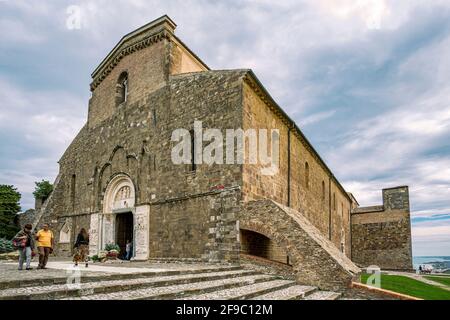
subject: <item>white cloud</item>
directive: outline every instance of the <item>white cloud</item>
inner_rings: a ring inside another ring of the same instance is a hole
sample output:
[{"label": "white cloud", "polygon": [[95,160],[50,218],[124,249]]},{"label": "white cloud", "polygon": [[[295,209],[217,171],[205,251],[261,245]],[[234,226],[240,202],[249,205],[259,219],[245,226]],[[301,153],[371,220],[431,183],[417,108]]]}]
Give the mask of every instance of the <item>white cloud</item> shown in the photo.
[{"label": "white cloud", "polygon": [[[16,63],[13,71],[3,68],[0,72],[0,129],[10,134],[15,141],[2,143],[2,149],[9,148],[8,160],[2,156],[0,175],[29,194],[40,175],[55,175],[59,157],[86,119],[88,72],[83,93],[77,86],[76,91],[51,88],[55,82],[67,83],[55,70],[64,67],[72,79],[81,66],[92,71],[123,35],[165,13],[172,17],[178,25],[176,34],[213,69],[252,68],[279,104],[309,130],[320,124],[323,157],[348,190],[354,193],[362,205],[381,204],[381,188],[409,184],[414,217],[428,217],[441,213],[449,213],[450,157],[448,149],[450,114],[450,35],[445,24],[449,16],[450,3],[444,0],[426,1],[347,0],[289,1],[274,2],[266,0],[232,1],[129,1],[83,0],[79,1],[40,1],[39,5],[25,1],[1,1],[0,28],[15,31],[0,34],[0,52],[18,52],[17,56],[1,56]],[[79,4],[83,12],[83,29],[70,31],[66,27],[66,7]],[[43,73],[31,78],[27,66],[38,64],[46,66]],[[80,57],[76,62],[68,63],[68,57]],[[40,89],[32,89],[39,82]],[[418,231],[419,238],[426,231]]]},{"label": "white cloud", "polygon": [[336,110],[328,110],[330,111],[318,112],[320,113],[315,113],[306,117],[302,120],[300,121],[300,125],[301,127],[314,124],[328,118],[332,117],[336,112]]}]

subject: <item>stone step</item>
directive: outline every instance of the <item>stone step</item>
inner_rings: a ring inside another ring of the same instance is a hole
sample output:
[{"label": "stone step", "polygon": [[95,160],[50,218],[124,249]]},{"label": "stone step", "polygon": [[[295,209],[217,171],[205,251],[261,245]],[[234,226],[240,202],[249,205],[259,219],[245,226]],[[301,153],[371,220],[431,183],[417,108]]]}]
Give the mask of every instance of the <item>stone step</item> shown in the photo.
[{"label": "stone step", "polygon": [[108,280],[104,281],[82,283],[78,286],[73,285],[61,284],[47,286],[43,286],[16,288],[0,290],[0,300],[8,300],[12,299],[16,300],[23,299],[55,299],[69,297],[77,297],[85,295],[90,295],[104,293],[121,292],[127,290],[132,290],[151,287],[174,286],[172,285],[195,283],[205,281],[210,281],[225,279],[241,278],[247,276],[256,275],[254,270],[238,270],[214,272],[188,274],[168,276],[157,276],[131,279],[115,280]]},{"label": "stone step", "polygon": [[145,289],[130,290],[101,294],[94,294],[78,297],[71,297],[62,300],[143,300],[166,299],[173,299],[183,297],[194,294],[201,294],[209,292],[253,284],[275,280],[277,277],[270,275],[249,275],[251,276],[246,276],[208,281],[195,282],[183,284],[160,287],[145,288]]},{"label": "stone step", "polygon": [[[81,267],[80,267],[82,274],[82,282],[95,282],[113,280],[122,280],[149,277],[195,274],[204,273],[209,273],[227,271],[242,270],[242,268],[238,266],[210,266],[212,267],[186,269],[182,270],[171,270],[161,271],[161,270],[137,272],[121,273],[107,273],[103,275],[89,275],[90,271]],[[44,286],[62,284],[66,284],[67,280],[67,276],[58,276],[58,277],[31,279],[26,279],[2,281],[0,283],[0,289],[18,288],[40,286]],[[126,269],[126,267],[122,267],[121,268]]]},{"label": "stone step", "polygon": [[293,285],[283,289],[277,290],[261,295],[252,298],[252,300],[297,300],[302,299],[307,296],[317,291],[317,287],[297,285]]},{"label": "stone step", "polygon": [[275,290],[281,290],[287,287],[292,286],[296,282],[289,280],[272,280],[259,283],[238,287],[221,290],[208,293],[193,295],[180,300],[231,300],[250,299],[256,296],[266,294]]},{"label": "stone step", "polygon": [[341,295],[341,293],[326,291],[317,291],[305,297],[304,300],[337,300]]}]

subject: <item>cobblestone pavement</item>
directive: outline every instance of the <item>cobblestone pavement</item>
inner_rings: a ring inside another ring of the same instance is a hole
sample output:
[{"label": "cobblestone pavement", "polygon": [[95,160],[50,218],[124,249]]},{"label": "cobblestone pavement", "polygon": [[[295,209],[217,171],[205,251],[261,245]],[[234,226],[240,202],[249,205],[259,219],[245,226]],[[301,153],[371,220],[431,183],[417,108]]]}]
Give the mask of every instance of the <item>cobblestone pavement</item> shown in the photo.
[{"label": "cobblestone pavement", "polygon": [[[140,285],[150,285],[162,284],[166,285],[176,281],[191,281],[193,282],[215,277],[231,278],[239,276],[243,277],[248,275],[249,271],[241,270],[237,270],[235,271],[228,271],[214,272],[167,276],[160,276],[119,280],[110,280],[82,283],[81,282],[79,287],[73,286],[73,290],[82,290],[87,292],[91,290],[102,288],[113,288],[111,287],[121,288],[121,290],[127,290],[138,287]],[[0,291],[0,298],[3,297],[34,294],[49,294],[53,292],[63,292],[69,290],[71,286],[64,284],[55,284],[57,285],[39,286],[17,288],[13,288]]]},{"label": "cobblestone pavement", "polygon": [[[191,263],[187,264],[183,263],[169,263],[129,262],[119,263],[109,264],[103,263],[89,264],[88,269],[80,264],[80,269],[82,277],[105,276],[115,274],[128,274],[150,272],[181,271],[198,271],[210,269],[227,267],[229,265]],[[36,270],[37,264],[36,260],[31,264],[34,269],[29,271],[26,270],[18,271],[18,262],[10,261],[0,261],[0,282],[16,280],[24,280],[45,279],[67,277],[68,273],[68,269],[72,268],[73,264],[70,260],[54,260],[49,262],[46,270]]]},{"label": "cobblestone pavement", "polygon": [[287,288],[271,292],[252,298],[252,300],[288,300],[295,299],[304,298],[306,294],[314,292],[317,288],[310,286],[293,285]]},{"label": "cobblestone pavement", "polygon": [[223,279],[211,281],[205,281],[185,284],[168,286],[169,287],[155,287],[143,289],[133,290],[103,294],[99,294],[63,299],[66,300],[122,300],[145,299],[152,299],[156,298],[160,299],[164,296],[168,296],[171,298],[176,295],[180,295],[188,293],[191,291],[198,291],[208,289],[216,289],[218,290],[222,287],[228,285],[240,285],[251,284],[257,281],[269,281],[272,277],[265,275],[255,275],[251,276],[246,276],[237,278]]},{"label": "cobblestone pavement", "polygon": [[[19,272],[17,263],[10,263],[0,262],[0,282],[10,281],[15,280],[30,280],[41,279],[56,278],[67,277],[67,271],[64,269],[52,269],[40,270],[34,269],[29,271],[23,270]],[[109,275],[105,272],[96,272],[89,270],[89,276],[96,276]],[[82,268],[82,274],[85,274],[85,272]]]},{"label": "cobblestone pavement", "polygon": [[230,299],[234,300],[246,296],[250,294],[257,294],[263,291],[270,290],[275,290],[279,288],[283,288],[285,286],[294,284],[289,280],[274,280],[265,282],[253,284],[242,287],[233,288],[221,290],[210,293],[195,295],[184,298],[182,300],[230,300]]},{"label": "cobblestone pavement", "polygon": [[335,292],[321,291],[317,291],[313,293],[312,294],[305,297],[304,300],[335,300],[340,297],[340,294]]}]

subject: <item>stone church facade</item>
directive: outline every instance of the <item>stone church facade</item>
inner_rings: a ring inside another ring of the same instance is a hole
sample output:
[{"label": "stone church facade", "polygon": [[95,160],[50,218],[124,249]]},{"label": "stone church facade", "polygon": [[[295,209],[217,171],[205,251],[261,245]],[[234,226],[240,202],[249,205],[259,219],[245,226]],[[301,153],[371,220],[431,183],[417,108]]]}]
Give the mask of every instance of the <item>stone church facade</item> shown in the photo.
[{"label": "stone church facade", "polygon": [[[55,231],[58,255],[70,255],[78,230],[83,227],[90,232],[90,255],[97,254],[109,243],[117,243],[123,249],[127,240],[133,241],[133,259],[193,259],[209,262],[225,262],[238,263],[241,254],[255,255],[290,266],[301,282],[332,289],[346,284],[361,272],[354,262],[361,266],[376,264],[389,269],[412,269],[408,188],[404,187],[383,190],[384,204],[377,207],[361,208],[353,196],[345,190],[297,126],[276,103],[251,70],[210,70],[174,33],[176,25],[169,17],[164,16],[123,37],[92,74],[91,93],[87,122],[61,157],[59,174],[55,182],[55,190],[39,211],[36,223],[48,222]],[[279,133],[279,171],[273,175],[263,175],[259,164],[174,164],[170,156],[175,143],[171,140],[172,132],[180,127],[192,131],[194,121],[202,121],[203,127],[224,129],[277,129]]]}]

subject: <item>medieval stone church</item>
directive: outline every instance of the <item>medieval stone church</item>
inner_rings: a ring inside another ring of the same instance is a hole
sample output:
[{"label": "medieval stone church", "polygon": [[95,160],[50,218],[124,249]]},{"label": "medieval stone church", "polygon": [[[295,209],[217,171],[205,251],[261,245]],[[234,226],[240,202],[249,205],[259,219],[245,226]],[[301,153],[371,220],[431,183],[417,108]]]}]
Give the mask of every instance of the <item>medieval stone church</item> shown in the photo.
[{"label": "medieval stone church", "polygon": [[[346,191],[297,126],[272,98],[251,70],[212,70],[174,34],[176,25],[169,17],[164,16],[124,36],[92,73],[91,95],[87,122],[61,157],[54,191],[39,211],[36,223],[49,222],[56,235],[58,255],[70,255],[78,231],[83,227],[90,231],[90,255],[103,251],[106,244],[117,243],[123,251],[127,240],[133,241],[133,260],[163,259],[188,259],[201,261],[238,263],[243,254],[260,257],[290,266],[300,282],[330,289],[345,285],[360,272],[359,268],[374,264],[387,269],[412,269],[408,187],[400,187],[383,190],[383,202],[380,206],[362,208],[351,193]],[[173,131],[179,128],[191,129],[197,119],[207,128],[232,129],[277,129],[279,133],[279,169],[275,175],[262,175],[260,164],[174,164],[171,158]]]}]

